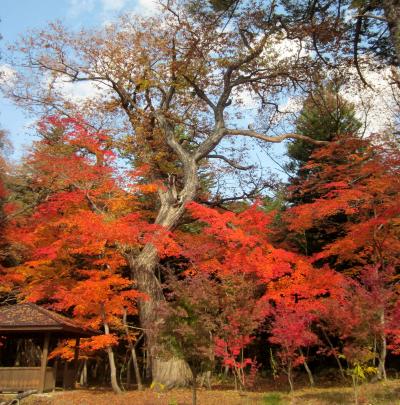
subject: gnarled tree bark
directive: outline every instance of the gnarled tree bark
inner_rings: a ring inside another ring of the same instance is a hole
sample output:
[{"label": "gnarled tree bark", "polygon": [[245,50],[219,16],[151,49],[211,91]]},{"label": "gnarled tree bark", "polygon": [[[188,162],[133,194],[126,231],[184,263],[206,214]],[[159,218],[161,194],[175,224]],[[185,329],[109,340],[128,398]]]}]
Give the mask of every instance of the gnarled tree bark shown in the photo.
[{"label": "gnarled tree bark", "polygon": [[[148,300],[142,300],[139,304],[139,311],[141,324],[145,331],[151,366],[153,385],[169,388],[179,386],[187,386],[192,378],[191,370],[185,361],[175,356],[169,356],[164,353],[160,355],[157,349],[157,336],[151,332],[157,329],[158,315],[157,304],[165,299],[160,283],[156,276],[155,271],[158,261],[157,249],[151,244],[147,244],[139,255],[126,253],[132,277],[136,282],[139,290],[148,296]],[[159,190],[160,208],[155,223],[169,230],[173,229],[177,225],[185,210],[185,204],[195,198],[198,185],[198,168],[195,158],[188,153],[174,138],[174,127],[159,113],[158,120],[165,133],[166,141],[178,156],[183,164],[184,170],[183,189],[178,193],[173,182],[164,190]]]}]

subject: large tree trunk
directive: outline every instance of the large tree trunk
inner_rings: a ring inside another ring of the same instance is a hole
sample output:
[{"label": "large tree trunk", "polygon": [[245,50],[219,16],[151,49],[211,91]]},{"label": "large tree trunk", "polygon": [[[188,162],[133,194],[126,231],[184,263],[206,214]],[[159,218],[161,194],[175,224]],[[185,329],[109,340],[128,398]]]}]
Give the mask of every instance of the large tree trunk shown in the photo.
[{"label": "large tree trunk", "polygon": [[[139,255],[126,253],[132,277],[135,281],[139,290],[147,295],[149,299],[140,301],[139,306],[139,313],[141,324],[145,331],[146,343],[151,364],[153,385],[168,388],[180,386],[188,386],[192,378],[191,370],[184,360],[168,354],[166,349],[161,347],[157,334],[157,326],[161,320],[156,307],[165,300],[161,285],[155,273],[159,258],[155,247],[151,244],[146,244]],[[190,158],[185,161],[184,187],[178,195],[173,180],[167,189],[159,192],[161,205],[155,223],[169,230],[173,229],[177,225],[185,210],[185,204],[195,197],[198,182],[197,175],[197,165],[195,160]]]},{"label": "large tree trunk", "polygon": [[[157,324],[163,320],[158,318],[157,306],[159,302],[164,300],[163,292],[160,283],[155,274],[154,270],[158,262],[156,249],[151,245],[146,245],[138,258],[129,255],[129,261],[130,267],[139,290],[147,294],[148,299],[140,301],[139,306],[139,313],[141,325],[144,329],[146,337],[146,344],[151,364],[151,369],[153,385],[159,388],[170,388],[180,386],[188,386],[192,378],[192,374],[188,365],[181,359],[171,356],[165,356],[166,351],[162,348],[157,340]],[[163,358],[159,353],[163,353]]]},{"label": "large tree trunk", "polygon": [[396,55],[396,62],[397,66],[400,66],[400,0],[382,0],[382,9],[383,7],[385,17],[387,21],[388,27],[390,32],[390,36],[393,44]]}]

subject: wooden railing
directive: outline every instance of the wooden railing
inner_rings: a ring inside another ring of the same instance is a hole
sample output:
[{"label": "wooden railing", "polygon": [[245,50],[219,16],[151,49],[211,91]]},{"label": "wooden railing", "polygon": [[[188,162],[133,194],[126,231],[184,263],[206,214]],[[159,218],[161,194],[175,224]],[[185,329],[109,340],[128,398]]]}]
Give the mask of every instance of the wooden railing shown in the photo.
[{"label": "wooden railing", "polygon": [[[0,367],[0,391],[10,391],[14,392],[18,391],[35,390],[39,389],[40,379],[40,367]],[[44,390],[47,391],[55,389],[55,370],[51,367],[46,367]]]}]

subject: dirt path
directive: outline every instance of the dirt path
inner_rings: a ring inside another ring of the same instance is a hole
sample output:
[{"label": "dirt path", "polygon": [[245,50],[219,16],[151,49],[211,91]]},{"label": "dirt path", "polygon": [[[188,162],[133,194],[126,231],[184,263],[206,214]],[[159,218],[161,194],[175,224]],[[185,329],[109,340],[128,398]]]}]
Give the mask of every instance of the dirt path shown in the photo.
[{"label": "dirt path", "polygon": [[[244,395],[231,390],[198,390],[198,405],[350,405],[354,404],[352,388],[348,387],[337,387],[335,388],[319,388],[298,390],[292,395],[282,392],[250,392]],[[21,401],[21,405],[191,405],[191,391],[187,389],[177,389],[165,392],[156,392],[149,389],[142,392],[130,391],[117,395],[110,391],[96,389],[90,390],[79,389],[74,391],[60,391],[38,395],[34,395]],[[385,383],[365,384],[360,388],[359,401],[360,405],[400,405],[400,380],[392,380]],[[0,402],[6,398],[0,396]],[[7,399],[12,399],[9,394]]]}]

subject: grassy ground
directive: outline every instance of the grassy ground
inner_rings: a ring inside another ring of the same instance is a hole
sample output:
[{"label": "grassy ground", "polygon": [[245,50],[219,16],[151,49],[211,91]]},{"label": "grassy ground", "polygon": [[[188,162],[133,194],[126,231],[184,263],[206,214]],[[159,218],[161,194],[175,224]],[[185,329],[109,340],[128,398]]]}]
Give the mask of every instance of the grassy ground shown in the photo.
[{"label": "grassy ground", "polygon": [[[225,390],[198,390],[198,405],[341,405],[354,404],[352,388],[341,388],[319,388],[298,390],[292,395],[280,392],[251,392],[241,395],[235,391]],[[142,392],[130,391],[118,396],[109,391],[95,390],[80,390],[34,395],[21,401],[21,405],[131,405],[191,405],[191,390],[178,389],[160,393],[149,390]],[[400,405],[400,380],[392,380],[384,383],[366,384],[360,388],[359,405]]]}]

